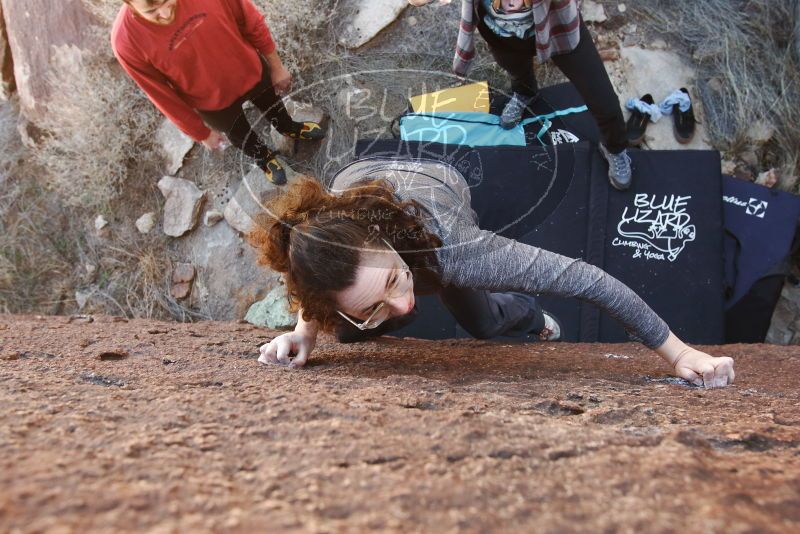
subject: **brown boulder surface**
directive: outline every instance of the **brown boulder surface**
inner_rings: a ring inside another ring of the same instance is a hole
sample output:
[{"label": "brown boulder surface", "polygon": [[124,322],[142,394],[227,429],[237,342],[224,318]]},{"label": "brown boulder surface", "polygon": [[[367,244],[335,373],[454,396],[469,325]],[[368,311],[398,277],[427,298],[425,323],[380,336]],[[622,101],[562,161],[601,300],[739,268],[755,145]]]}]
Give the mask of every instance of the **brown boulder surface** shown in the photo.
[{"label": "brown boulder surface", "polygon": [[213,322],[185,324],[95,316],[94,322],[70,321],[68,317],[0,316],[0,531],[285,531],[335,532],[371,530],[413,532],[469,531],[716,532],[797,532],[800,528],[800,351],[795,347],[732,345],[707,350],[736,358],[737,384],[724,389],[704,390],[675,383],[655,354],[636,344],[510,344],[479,341],[421,341],[384,338],[373,343],[342,345],[321,337],[314,357],[302,371],[258,364],[258,347],[277,333],[245,324]]}]

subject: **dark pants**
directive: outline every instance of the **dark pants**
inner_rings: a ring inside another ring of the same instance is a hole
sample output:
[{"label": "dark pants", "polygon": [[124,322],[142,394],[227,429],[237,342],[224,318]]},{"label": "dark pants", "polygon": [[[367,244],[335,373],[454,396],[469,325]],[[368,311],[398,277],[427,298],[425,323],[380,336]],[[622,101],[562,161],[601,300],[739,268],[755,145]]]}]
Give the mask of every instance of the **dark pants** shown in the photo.
[{"label": "dark pants", "polygon": [[285,107],[282,100],[276,93],[271,83],[268,67],[262,58],[262,78],[255,86],[226,108],[212,111],[204,110],[198,110],[199,115],[209,127],[226,135],[232,144],[240,149],[247,155],[261,162],[271,158],[271,152],[253,129],[245,116],[242,106],[246,101],[250,101],[262,112],[264,117],[279,131],[290,131],[293,125],[293,121]]},{"label": "dark pants", "polygon": [[[598,52],[585,25],[581,19],[580,26],[580,38],[578,48],[568,53],[551,56],[552,61],[573,84],[579,92],[598,125],[607,148],[613,153],[618,153],[627,148],[626,127],[618,99]],[[535,38],[524,39],[500,37],[484,24],[482,12],[478,14],[478,30],[487,43],[496,62],[509,73],[512,84],[512,91],[532,98],[539,92],[534,69],[533,60],[536,54]]]},{"label": "dark pants", "polygon": [[[499,336],[509,336],[516,337],[539,332],[545,327],[544,317],[541,309],[534,297],[517,293],[494,293],[482,290],[451,288],[441,290],[439,297],[461,326],[472,336],[479,339],[486,339]],[[348,323],[343,323],[336,332],[339,341],[344,343],[363,341],[400,329],[414,320],[415,312],[411,314],[386,321],[375,329],[361,331]]]}]

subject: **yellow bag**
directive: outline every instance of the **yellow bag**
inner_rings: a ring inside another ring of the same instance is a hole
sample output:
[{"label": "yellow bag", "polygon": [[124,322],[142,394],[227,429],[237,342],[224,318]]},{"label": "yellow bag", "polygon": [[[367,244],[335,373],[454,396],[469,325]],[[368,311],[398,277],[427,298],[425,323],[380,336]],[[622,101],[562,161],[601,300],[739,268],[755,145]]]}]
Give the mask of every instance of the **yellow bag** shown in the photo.
[{"label": "yellow bag", "polygon": [[453,112],[481,112],[488,113],[490,108],[488,83],[485,81],[477,83],[450,88],[409,98],[413,112],[418,113]]}]

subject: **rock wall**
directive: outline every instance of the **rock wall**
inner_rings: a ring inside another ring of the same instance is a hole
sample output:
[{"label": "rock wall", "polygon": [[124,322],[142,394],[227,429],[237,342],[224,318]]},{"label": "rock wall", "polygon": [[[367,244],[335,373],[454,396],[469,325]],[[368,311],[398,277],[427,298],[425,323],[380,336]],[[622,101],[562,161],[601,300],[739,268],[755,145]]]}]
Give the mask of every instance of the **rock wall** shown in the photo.
[{"label": "rock wall", "polygon": [[[91,27],[95,20],[80,0],[0,0],[0,5],[13,63],[13,72],[20,103],[21,113],[29,120],[35,122],[45,111],[47,97],[54,89],[48,81],[49,73],[53,65],[53,54],[54,48],[72,45],[81,48],[96,46],[97,33],[93,32]],[[10,69],[10,59],[0,53],[5,81],[6,68]]]}]

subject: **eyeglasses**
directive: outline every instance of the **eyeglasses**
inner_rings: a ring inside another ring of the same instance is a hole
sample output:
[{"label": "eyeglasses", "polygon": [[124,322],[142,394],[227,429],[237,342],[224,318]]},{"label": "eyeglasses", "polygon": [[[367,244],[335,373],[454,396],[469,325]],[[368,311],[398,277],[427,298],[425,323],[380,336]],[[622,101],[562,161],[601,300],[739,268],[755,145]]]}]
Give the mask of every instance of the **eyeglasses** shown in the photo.
[{"label": "eyeglasses", "polygon": [[391,287],[387,290],[385,298],[373,311],[365,321],[361,322],[357,322],[341,311],[337,310],[337,313],[355,327],[362,331],[376,328],[388,318],[389,309],[387,305],[387,300],[399,298],[405,296],[413,286],[413,276],[409,267],[402,258],[386,240],[382,240],[397,256],[401,263],[397,267],[400,271]]}]

